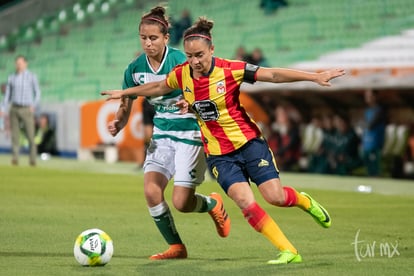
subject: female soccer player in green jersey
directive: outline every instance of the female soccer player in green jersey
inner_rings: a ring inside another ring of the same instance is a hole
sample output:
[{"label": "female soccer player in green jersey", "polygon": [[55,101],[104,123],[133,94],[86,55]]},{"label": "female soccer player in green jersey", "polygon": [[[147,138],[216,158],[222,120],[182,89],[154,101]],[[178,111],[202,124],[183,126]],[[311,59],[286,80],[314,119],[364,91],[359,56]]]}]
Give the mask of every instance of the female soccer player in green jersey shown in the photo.
[{"label": "female soccer player in green jersey", "polygon": [[266,68],[253,65],[240,61],[227,60],[213,56],[214,50],[211,33],[213,22],[201,17],[197,22],[184,33],[184,51],[188,61],[174,68],[168,75],[166,80],[128,89],[121,91],[103,91],[101,95],[109,95],[108,99],[124,98],[130,95],[153,96],[166,94],[177,88],[182,89],[185,100],[178,104],[185,110],[190,107],[196,115],[201,129],[203,142],[209,168],[227,195],[238,205],[249,224],[257,231],[264,235],[280,252],[276,259],[270,260],[267,264],[276,264],[299,263],[302,259],[297,250],[290,242],[270,215],[260,207],[256,201],[250,185],[250,180],[256,184],[260,193],[266,201],[272,205],[283,207],[297,206],[308,213],[322,226],[326,228],[331,227],[331,219],[327,211],[316,201],[306,193],[299,193],[292,187],[282,186],[280,181],[278,168],[271,152],[258,127],[241,105],[239,100],[240,88],[242,81],[251,83],[258,81],[278,83],[282,82],[311,81],[323,86],[330,86],[329,81],[344,74],[344,69],[333,69],[318,73],[314,73],[280,68]]},{"label": "female soccer player in green jersey", "polygon": [[[219,194],[213,192],[209,197],[195,192],[195,188],[203,182],[206,167],[205,158],[203,151],[200,131],[194,114],[181,114],[176,104],[183,97],[180,89],[173,89],[168,94],[158,97],[146,97],[155,108],[154,127],[152,140],[147,152],[144,168],[144,190],[149,212],[159,230],[170,247],[164,252],[152,255],[149,259],[158,260],[164,259],[187,258],[187,251],[176,229],[172,215],[164,197],[164,191],[170,179],[174,178],[174,185],[172,201],[177,210],[184,212],[208,212],[214,220],[219,236],[226,237],[230,232],[230,220],[223,206],[222,200]],[[130,63],[124,74],[123,88],[135,87],[165,79],[168,72],[177,65],[185,61],[185,55],[178,50],[167,46],[169,35],[168,31],[169,23],[165,15],[165,8],[158,6],[142,17],[139,27],[139,35],[143,53]],[[108,123],[108,130],[114,137],[126,125],[131,110],[132,102],[136,97],[122,98],[115,120]]]}]

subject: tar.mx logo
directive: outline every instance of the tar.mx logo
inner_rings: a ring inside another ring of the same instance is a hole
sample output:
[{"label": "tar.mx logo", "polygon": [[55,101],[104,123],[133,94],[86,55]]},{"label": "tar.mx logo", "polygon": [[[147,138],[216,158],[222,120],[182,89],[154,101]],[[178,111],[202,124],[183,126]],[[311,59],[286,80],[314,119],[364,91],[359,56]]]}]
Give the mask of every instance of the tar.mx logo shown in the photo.
[{"label": "tar.mx logo", "polygon": [[373,258],[377,256],[391,258],[395,256],[399,256],[400,254],[398,250],[398,242],[396,239],[395,243],[391,242],[382,242],[378,243],[375,241],[368,241],[360,239],[360,229],[356,232],[354,243],[350,243],[354,246],[354,251],[356,259],[360,262],[365,258]]}]

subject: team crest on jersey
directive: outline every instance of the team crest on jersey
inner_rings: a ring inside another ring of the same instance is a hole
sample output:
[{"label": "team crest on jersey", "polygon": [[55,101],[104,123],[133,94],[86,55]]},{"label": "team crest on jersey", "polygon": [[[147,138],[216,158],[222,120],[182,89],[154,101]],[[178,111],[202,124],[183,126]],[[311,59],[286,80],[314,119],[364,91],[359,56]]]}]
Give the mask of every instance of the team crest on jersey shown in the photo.
[{"label": "team crest on jersey", "polygon": [[225,85],[224,81],[220,81],[216,83],[217,87],[216,89],[217,93],[225,93],[226,89],[225,90]]},{"label": "team crest on jersey", "polygon": [[185,87],[184,92],[192,93],[190,92],[192,92],[190,88],[189,89],[187,85],[186,88]]}]

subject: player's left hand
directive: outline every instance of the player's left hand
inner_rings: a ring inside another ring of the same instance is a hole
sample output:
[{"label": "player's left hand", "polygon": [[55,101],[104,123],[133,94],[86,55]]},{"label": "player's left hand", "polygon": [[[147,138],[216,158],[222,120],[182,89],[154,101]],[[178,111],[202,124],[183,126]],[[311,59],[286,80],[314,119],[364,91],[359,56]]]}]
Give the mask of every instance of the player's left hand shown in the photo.
[{"label": "player's left hand", "polygon": [[325,71],[318,73],[318,75],[316,80],[316,84],[317,83],[322,86],[331,86],[331,83],[328,82],[333,79],[341,76],[345,74],[345,70],[343,69],[332,69],[330,70]]},{"label": "player's left hand", "polygon": [[109,100],[115,99],[119,99],[123,97],[123,90],[108,90],[106,91],[102,91],[100,94],[103,96],[107,95],[108,97],[106,98],[107,102]]}]

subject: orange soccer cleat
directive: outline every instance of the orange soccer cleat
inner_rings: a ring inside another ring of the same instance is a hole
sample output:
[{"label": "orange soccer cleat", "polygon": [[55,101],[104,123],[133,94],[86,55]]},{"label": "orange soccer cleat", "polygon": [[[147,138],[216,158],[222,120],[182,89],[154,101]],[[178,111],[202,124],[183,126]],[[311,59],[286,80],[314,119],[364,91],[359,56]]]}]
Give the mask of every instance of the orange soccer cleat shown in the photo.
[{"label": "orange soccer cleat", "polygon": [[157,260],[176,259],[183,259],[187,258],[187,252],[186,248],[184,244],[172,244],[167,250],[161,253],[155,254],[149,257],[149,259],[153,260]]},{"label": "orange soccer cleat", "polygon": [[211,216],[215,223],[218,234],[222,237],[227,237],[229,234],[231,226],[230,219],[224,207],[222,198],[221,198],[220,194],[216,193],[212,193],[211,192],[210,197],[216,200],[217,202],[216,206],[210,211],[209,212],[210,216]]}]

